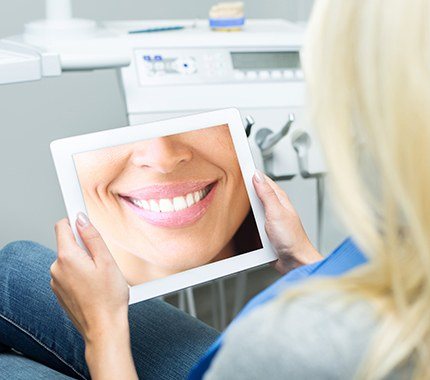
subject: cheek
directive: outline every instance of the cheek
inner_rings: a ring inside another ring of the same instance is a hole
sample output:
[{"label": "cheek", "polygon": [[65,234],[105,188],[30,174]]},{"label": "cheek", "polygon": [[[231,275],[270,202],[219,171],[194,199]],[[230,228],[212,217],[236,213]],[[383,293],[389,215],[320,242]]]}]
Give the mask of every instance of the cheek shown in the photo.
[{"label": "cheek", "polygon": [[241,189],[245,187],[244,184],[242,173],[238,163],[237,160],[232,160],[230,161],[225,163],[225,166],[227,174],[230,180],[234,181],[236,187],[237,186],[241,188]]},{"label": "cheek", "polygon": [[250,205],[249,198],[244,184],[242,180],[241,180],[239,184],[235,186],[235,191],[233,195],[233,203],[235,206],[236,214],[239,222],[242,223],[244,218],[245,218],[249,211],[251,206]]},{"label": "cheek", "polygon": [[83,170],[78,170],[78,176],[80,184],[84,194],[88,195],[92,198],[96,195],[101,196],[99,195],[105,194],[107,189],[112,182],[119,176],[120,172],[115,166],[109,165],[98,165],[96,166],[88,166]]},{"label": "cheek", "polygon": [[[248,195],[243,178],[239,165],[231,165],[229,173],[227,177],[227,181],[231,181],[229,185],[232,189],[232,202],[237,212],[236,214],[239,219],[244,219],[250,209],[250,204]],[[239,221],[242,222],[242,220]]]},{"label": "cheek", "polygon": [[113,148],[103,150],[94,152],[85,153],[75,158],[75,163],[79,181],[83,191],[84,192],[90,195],[95,193],[99,189],[107,188],[114,180],[120,176],[126,164],[126,152],[118,151]]},{"label": "cheek", "polygon": [[239,164],[236,157],[232,158],[232,154],[218,155],[216,162],[214,159],[214,164],[221,168],[225,175],[226,187],[227,195],[230,199],[230,201],[238,211],[240,210],[239,214],[243,214],[245,209],[249,211],[249,200],[242,174]]}]

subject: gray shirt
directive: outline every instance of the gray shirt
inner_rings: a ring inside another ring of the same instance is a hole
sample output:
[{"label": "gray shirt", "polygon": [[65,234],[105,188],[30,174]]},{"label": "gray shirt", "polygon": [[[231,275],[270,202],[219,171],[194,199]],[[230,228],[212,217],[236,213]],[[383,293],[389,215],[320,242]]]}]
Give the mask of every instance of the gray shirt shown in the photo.
[{"label": "gray shirt", "polygon": [[[314,294],[287,301],[279,299],[261,307],[237,322],[227,331],[223,345],[213,361],[204,378],[205,380],[228,379],[299,379],[314,380],[353,379],[364,358],[377,326],[376,316],[369,304],[363,301],[352,302],[348,305],[343,304],[339,293],[320,293]],[[410,378],[410,368],[404,368],[390,375],[390,379]]]}]

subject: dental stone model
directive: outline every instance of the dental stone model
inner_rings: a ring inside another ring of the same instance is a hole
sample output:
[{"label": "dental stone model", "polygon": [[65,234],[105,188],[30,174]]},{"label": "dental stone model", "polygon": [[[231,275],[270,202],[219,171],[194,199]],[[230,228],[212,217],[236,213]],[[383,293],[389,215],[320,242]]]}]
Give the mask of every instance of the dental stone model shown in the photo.
[{"label": "dental stone model", "polygon": [[210,27],[214,30],[219,31],[240,31],[243,26],[245,21],[244,12],[244,2],[222,2],[215,5],[210,9],[209,16]]}]

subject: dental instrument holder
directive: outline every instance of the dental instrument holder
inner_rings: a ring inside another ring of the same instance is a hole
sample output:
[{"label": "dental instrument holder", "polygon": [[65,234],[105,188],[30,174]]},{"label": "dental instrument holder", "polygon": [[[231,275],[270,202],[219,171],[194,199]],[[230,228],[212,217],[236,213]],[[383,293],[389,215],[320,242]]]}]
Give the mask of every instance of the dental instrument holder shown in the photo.
[{"label": "dental instrument holder", "polygon": [[263,128],[258,131],[255,136],[255,141],[261,152],[263,160],[264,170],[269,177],[275,181],[290,180],[295,176],[293,175],[284,175],[278,176],[273,173],[273,158],[274,156],[273,151],[275,146],[281,139],[287,135],[292,126],[295,121],[295,115],[291,112],[287,122],[284,126],[279,132],[275,133],[269,128]]},{"label": "dental instrument holder", "polygon": [[255,121],[251,115],[247,115],[245,118],[246,125],[245,128],[245,132],[247,137],[249,137],[251,133],[252,128],[255,123]]},{"label": "dental instrument holder", "polygon": [[297,155],[299,171],[301,175],[305,179],[313,177],[309,172],[308,159],[308,155],[309,149],[311,145],[311,139],[308,133],[302,130],[298,130],[293,133],[291,139],[292,145]]},{"label": "dental instrument holder", "polygon": [[299,170],[301,176],[305,179],[314,178],[316,179],[317,193],[317,246],[319,251],[321,251],[322,245],[323,216],[324,202],[324,174],[310,174],[308,163],[308,156],[311,145],[311,137],[306,131],[300,130],[296,130],[291,137],[291,143],[297,155]]}]

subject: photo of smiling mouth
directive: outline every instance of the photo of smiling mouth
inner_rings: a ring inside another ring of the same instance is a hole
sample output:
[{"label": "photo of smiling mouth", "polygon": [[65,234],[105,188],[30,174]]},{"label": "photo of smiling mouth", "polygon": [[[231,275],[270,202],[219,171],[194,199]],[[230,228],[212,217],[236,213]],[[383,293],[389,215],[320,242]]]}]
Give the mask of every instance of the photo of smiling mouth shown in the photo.
[{"label": "photo of smiling mouth", "polygon": [[193,224],[204,215],[214,197],[218,181],[192,182],[159,185],[153,185],[125,194],[119,194],[121,200],[136,214],[150,224],[163,227],[184,227]]}]

